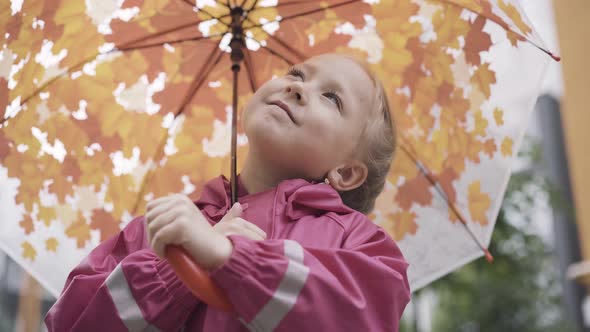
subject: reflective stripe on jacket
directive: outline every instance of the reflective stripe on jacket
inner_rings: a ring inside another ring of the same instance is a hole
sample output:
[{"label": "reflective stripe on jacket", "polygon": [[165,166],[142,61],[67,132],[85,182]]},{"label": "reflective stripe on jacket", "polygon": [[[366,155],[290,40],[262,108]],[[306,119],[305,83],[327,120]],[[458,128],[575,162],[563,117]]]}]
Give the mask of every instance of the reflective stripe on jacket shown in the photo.
[{"label": "reflective stripe on jacket", "polygon": [[[45,319],[49,331],[351,331],[397,331],[401,315],[411,296],[406,273],[407,265],[397,245],[387,234],[364,215],[345,206],[336,191],[328,185],[296,179],[284,181],[271,190],[250,195],[240,186],[239,201],[246,207],[242,217],[263,229],[269,237],[263,241],[255,241],[239,236],[229,236],[235,248],[226,264],[211,272],[211,277],[226,292],[237,312],[230,314],[210,308],[195,298],[176,276],[167,262],[158,258],[149,246],[143,217],[135,218],[118,234],[97,246],[70,274],[60,297]],[[194,202],[213,225],[230,209],[229,184],[223,176],[207,183],[199,200]]]}]

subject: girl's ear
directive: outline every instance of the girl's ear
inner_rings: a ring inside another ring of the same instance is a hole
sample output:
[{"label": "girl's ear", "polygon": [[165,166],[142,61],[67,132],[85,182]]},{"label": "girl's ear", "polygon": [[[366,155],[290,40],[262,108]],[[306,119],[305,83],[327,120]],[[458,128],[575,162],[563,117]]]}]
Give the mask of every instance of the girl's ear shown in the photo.
[{"label": "girl's ear", "polygon": [[327,178],[331,186],[338,191],[349,191],[357,188],[365,182],[368,174],[368,168],[364,163],[357,160],[339,166],[329,171],[326,178]]}]

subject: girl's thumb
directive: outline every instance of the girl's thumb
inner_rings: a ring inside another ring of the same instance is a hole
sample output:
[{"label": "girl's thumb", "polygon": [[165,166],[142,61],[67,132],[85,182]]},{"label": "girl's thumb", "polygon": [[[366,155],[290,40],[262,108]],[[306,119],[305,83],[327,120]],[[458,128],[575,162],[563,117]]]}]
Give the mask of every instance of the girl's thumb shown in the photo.
[{"label": "girl's thumb", "polygon": [[241,204],[238,202],[236,202],[230,209],[222,219],[221,222],[228,220],[230,220],[241,216],[243,210]]}]

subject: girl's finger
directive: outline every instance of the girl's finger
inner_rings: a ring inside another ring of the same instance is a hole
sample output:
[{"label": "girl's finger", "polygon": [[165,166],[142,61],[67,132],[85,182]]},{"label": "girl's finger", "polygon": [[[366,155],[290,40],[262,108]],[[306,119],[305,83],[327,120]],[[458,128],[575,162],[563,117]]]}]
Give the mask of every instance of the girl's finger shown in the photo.
[{"label": "girl's finger", "polygon": [[152,222],[156,217],[167,211],[168,211],[174,207],[177,203],[175,200],[162,200],[158,205],[154,205],[151,210],[147,212],[145,216],[146,218],[148,223]]},{"label": "girl's finger", "polygon": [[225,222],[241,216],[243,209],[242,211],[242,207],[239,202],[236,202],[230,209],[226,214],[220,221],[221,222]]},{"label": "girl's finger", "polygon": [[244,219],[240,218],[236,218],[236,220],[241,226],[254,232],[258,234],[264,239],[267,237],[267,234],[260,228],[256,225]]},{"label": "girl's finger", "polygon": [[167,195],[169,196],[165,196],[154,199],[147,203],[146,207],[146,211],[150,211],[164,202],[166,202],[173,198],[171,195]]},{"label": "girl's finger", "polygon": [[243,236],[252,240],[258,241],[262,240],[266,237],[262,236],[259,232],[252,231],[254,230],[248,228],[241,224],[236,223],[232,225],[227,232],[226,236],[233,235],[233,234]]},{"label": "girl's finger", "polygon": [[148,239],[152,240],[159,231],[165,226],[173,221],[177,216],[180,212],[174,209],[171,209],[158,216],[147,225],[148,233]]},{"label": "girl's finger", "polygon": [[151,242],[152,247],[155,253],[161,258],[165,258],[165,247],[170,244],[176,244],[175,240],[179,239],[179,232],[181,228],[178,223],[168,223],[162,227],[155,233],[153,238]]},{"label": "girl's finger", "polygon": [[257,232],[255,232],[248,230],[248,231],[252,232],[252,235],[251,239],[257,241],[261,241],[265,240],[266,236],[265,234],[263,235]]},{"label": "girl's finger", "polygon": [[215,225],[214,229],[221,234],[225,236],[235,235],[239,235],[244,236],[253,240],[265,240],[265,235],[255,231],[246,227],[244,223],[240,222],[237,218],[223,223],[219,223]]}]

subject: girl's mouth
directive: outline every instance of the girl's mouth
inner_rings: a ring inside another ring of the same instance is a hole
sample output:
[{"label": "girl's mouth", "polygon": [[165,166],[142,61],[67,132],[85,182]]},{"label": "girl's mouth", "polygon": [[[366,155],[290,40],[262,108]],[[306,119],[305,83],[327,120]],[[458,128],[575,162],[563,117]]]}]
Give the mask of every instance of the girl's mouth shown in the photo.
[{"label": "girl's mouth", "polygon": [[271,102],[270,101],[269,105],[274,105],[279,107],[285,111],[293,123],[298,124],[298,123],[293,115],[291,110],[288,105],[279,100],[276,100]]}]

